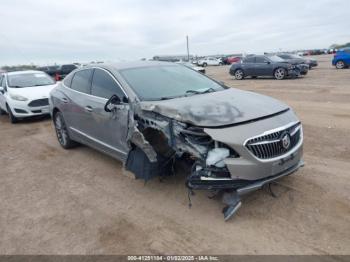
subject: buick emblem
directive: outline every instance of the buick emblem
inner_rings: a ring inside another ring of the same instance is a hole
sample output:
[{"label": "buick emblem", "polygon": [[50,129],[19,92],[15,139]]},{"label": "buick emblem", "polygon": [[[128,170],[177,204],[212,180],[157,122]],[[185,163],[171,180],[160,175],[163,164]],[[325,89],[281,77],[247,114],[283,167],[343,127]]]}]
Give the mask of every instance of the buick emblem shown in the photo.
[{"label": "buick emblem", "polygon": [[291,143],[290,136],[288,133],[286,133],[282,135],[281,142],[284,149],[288,149],[289,148]]}]

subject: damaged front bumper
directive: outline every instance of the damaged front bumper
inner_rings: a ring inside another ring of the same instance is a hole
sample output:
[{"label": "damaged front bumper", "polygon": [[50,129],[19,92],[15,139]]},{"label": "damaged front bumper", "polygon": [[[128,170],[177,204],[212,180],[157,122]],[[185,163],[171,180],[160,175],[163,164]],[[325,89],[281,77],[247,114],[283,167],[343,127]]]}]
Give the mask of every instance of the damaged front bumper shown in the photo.
[{"label": "damaged front bumper", "polygon": [[[260,121],[247,124],[217,129],[205,129],[205,132],[209,134],[215,140],[231,148],[237,153],[237,157],[229,157],[223,160],[225,164],[224,168],[209,167],[204,164],[199,163],[196,168],[193,168],[191,176],[188,179],[188,187],[196,189],[237,189],[248,186],[256,182],[279,176],[298,167],[302,160],[303,152],[303,137],[302,126],[293,112],[289,111],[271,118],[265,119]],[[288,142],[287,149],[283,148],[283,141]],[[265,128],[269,125],[270,129]]]},{"label": "damaged front bumper", "polygon": [[281,178],[289,175],[293,173],[299,169],[299,168],[304,166],[304,161],[300,160],[297,164],[293,166],[278,174],[261,179],[252,181],[250,180],[238,180],[219,178],[214,179],[201,177],[195,175],[190,177],[187,182],[187,186],[192,189],[199,190],[222,190],[227,189],[236,190],[239,195],[243,195],[259,189],[266,184],[270,183]]}]

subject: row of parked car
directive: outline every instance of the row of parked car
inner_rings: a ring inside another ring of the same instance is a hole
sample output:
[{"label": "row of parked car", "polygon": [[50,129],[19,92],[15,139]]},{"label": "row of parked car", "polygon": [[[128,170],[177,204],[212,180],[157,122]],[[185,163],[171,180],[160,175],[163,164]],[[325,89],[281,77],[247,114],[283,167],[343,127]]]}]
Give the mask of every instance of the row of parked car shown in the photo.
[{"label": "row of parked car", "polygon": [[81,66],[79,65],[81,64],[62,64],[64,65],[60,65],[46,66],[38,67],[37,70],[42,71],[46,73],[52,77],[57,81],[59,81],[65,78],[65,76],[69,74],[71,72]]},{"label": "row of parked car", "polygon": [[[21,118],[39,115],[48,113],[49,100],[48,99],[50,91],[56,86],[56,81],[62,80],[72,71],[81,67],[79,64],[67,64],[59,66],[53,66],[39,67],[37,71],[0,72],[0,114],[8,113],[10,119],[13,124]],[[317,60],[307,57],[301,57],[294,54],[282,53],[271,55],[248,55],[244,57],[236,57],[231,66],[229,72],[235,79],[241,80],[249,76],[253,78],[271,76],[276,79],[281,80],[290,77],[296,77],[306,75],[310,69],[318,65]],[[205,66],[210,65],[223,65],[222,60],[214,57],[208,57],[197,61],[197,65],[189,62],[177,62],[177,63],[201,73],[205,74]],[[337,69],[342,69],[350,66],[350,48],[339,50],[334,56],[332,63]]]}]

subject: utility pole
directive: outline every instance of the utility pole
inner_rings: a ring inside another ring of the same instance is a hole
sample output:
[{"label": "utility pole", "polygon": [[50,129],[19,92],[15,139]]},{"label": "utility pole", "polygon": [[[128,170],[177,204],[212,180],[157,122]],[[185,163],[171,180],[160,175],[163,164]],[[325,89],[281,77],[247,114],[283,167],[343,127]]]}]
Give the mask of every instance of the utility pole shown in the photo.
[{"label": "utility pole", "polygon": [[188,63],[190,59],[189,50],[189,44],[188,35],[186,36],[187,48],[187,55]]}]

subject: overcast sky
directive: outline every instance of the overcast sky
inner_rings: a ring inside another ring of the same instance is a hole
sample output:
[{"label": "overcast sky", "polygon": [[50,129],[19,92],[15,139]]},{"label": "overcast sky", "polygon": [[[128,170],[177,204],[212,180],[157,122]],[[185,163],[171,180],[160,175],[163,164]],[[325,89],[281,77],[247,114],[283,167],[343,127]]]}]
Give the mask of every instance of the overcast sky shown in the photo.
[{"label": "overcast sky", "polygon": [[42,0],[1,0],[0,11],[0,65],[34,62],[38,64],[72,62],[85,62],[100,60],[111,61],[150,58],[156,55],[186,53],[186,35],[190,36],[190,53],[200,55],[245,52],[253,52],[257,53],[266,51],[325,48],[334,43],[350,42],[350,0],[322,0],[313,1],[299,0],[287,1],[263,0],[200,0],[196,1],[186,0],[100,0],[96,1],[80,0],[58,0],[54,1]]}]

